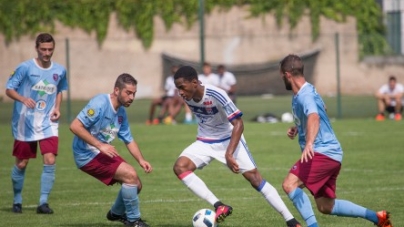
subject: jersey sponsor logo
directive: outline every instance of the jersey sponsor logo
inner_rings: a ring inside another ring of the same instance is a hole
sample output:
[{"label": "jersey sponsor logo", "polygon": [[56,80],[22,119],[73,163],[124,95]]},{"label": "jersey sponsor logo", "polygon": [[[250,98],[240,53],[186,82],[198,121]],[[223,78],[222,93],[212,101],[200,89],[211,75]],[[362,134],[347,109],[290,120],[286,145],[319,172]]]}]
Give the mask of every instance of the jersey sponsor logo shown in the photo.
[{"label": "jersey sponsor logo", "polygon": [[39,100],[36,104],[36,109],[40,111],[44,110],[46,107],[47,106],[46,101],[45,101],[41,99],[42,100]]},{"label": "jersey sponsor logo", "polygon": [[87,111],[87,115],[90,117],[94,116],[95,112],[95,110],[93,109],[88,109]]},{"label": "jersey sponsor logo", "polygon": [[115,138],[118,133],[119,129],[120,128],[115,127],[115,125],[116,124],[112,123],[107,127],[103,129],[102,129],[100,133],[102,134],[104,138],[107,143],[111,143]]},{"label": "jersey sponsor logo", "polygon": [[208,107],[202,107],[194,106],[191,108],[193,112],[197,115],[213,115],[219,112],[216,106]]},{"label": "jersey sponsor logo", "polygon": [[53,74],[53,77],[54,81],[57,81],[59,77],[58,74]]},{"label": "jersey sponsor logo", "polygon": [[55,85],[48,82],[46,81],[48,80],[42,80],[44,81],[40,81],[32,87],[32,90],[38,91],[38,93],[41,97],[46,94],[52,94],[56,92],[56,87]]}]

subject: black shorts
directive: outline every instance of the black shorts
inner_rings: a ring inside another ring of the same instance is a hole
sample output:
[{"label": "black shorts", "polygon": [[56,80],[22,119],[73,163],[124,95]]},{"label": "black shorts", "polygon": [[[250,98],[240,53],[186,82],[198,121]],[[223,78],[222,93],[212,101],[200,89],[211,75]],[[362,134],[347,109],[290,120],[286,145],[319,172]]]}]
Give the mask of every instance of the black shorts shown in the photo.
[{"label": "black shorts", "polygon": [[[385,109],[386,112],[391,113],[395,113],[395,106],[387,106]],[[401,106],[400,112],[403,112],[403,106]]]}]

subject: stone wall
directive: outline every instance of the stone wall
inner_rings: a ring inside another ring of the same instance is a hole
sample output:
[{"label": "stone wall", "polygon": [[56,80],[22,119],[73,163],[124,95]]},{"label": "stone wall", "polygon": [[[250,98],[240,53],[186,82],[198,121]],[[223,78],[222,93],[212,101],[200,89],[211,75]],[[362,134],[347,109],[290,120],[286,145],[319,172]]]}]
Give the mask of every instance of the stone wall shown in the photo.
[{"label": "stone wall", "polygon": [[[286,22],[279,29],[272,14],[261,17],[246,19],[249,14],[246,8],[238,8],[234,7],[228,11],[215,10],[205,18],[205,57],[206,61],[231,65],[277,61],[289,53],[301,53],[317,48],[321,50],[313,75],[315,85],[320,93],[332,95],[336,94],[336,59],[335,34],[340,33],[340,68],[341,88],[342,94],[372,94],[382,84],[386,82],[389,75],[394,74],[404,83],[403,64],[397,63],[368,63],[360,62],[358,58],[358,46],[355,20],[350,18],[344,23],[339,23],[321,18],[321,34],[318,40],[312,43],[309,18],[305,16],[291,33]],[[107,37],[102,46],[98,46],[94,34],[88,34],[81,30],[66,27],[61,24],[57,24],[54,36],[57,42],[53,60],[66,66],[66,40],[69,39],[71,98],[76,99],[88,99],[97,93],[109,93],[112,89],[116,77],[121,73],[126,72],[132,74],[139,82],[137,97],[155,97],[162,94],[162,63],[161,54],[165,53],[198,62],[200,54],[198,22],[188,29],[180,24],[175,24],[170,31],[166,30],[160,18],[155,18],[155,36],[151,49],[145,49],[133,31],[126,32],[118,24],[116,18],[112,14]],[[34,45],[34,37],[25,36],[7,46],[4,42],[4,37],[0,35],[0,91],[3,96],[6,81],[9,75],[20,62],[36,56]]]}]

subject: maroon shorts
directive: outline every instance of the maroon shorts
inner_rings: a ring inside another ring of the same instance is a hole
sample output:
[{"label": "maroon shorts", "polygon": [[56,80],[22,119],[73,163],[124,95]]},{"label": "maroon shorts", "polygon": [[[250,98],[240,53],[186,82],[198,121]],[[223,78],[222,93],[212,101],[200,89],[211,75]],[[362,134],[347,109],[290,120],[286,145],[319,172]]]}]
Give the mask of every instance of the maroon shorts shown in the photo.
[{"label": "maroon shorts", "polygon": [[14,143],[13,152],[13,156],[14,156],[19,159],[25,159],[36,158],[37,148],[37,144],[39,143],[40,150],[42,155],[48,153],[52,153],[57,156],[58,148],[58,137],[54,136],[37,141],[23,141],[15,140]]},{"label": "maroon shorts", "polygon": [[296,175],[303,183],[307,187],[311,193],[315,198],[323,197],[330,198],[336,198],[336,183],[337,177],[341,168],[341,163],[325,155],[319,153],[315,153],[314,158],[306,162],[301,163],[299,159],[291,169],[289,173]]},{"label": "maroon shorts", "polygon": [[112,158],[108,156],[103,153],[99,153],[97,156],[84,166],[80,168],[81,170],[94,177],[102,182],[107,185],[112,185],[116,183],[118,182],[113,178],[119,166],[122,162],[125,162],[125,160],[119,156]]}]

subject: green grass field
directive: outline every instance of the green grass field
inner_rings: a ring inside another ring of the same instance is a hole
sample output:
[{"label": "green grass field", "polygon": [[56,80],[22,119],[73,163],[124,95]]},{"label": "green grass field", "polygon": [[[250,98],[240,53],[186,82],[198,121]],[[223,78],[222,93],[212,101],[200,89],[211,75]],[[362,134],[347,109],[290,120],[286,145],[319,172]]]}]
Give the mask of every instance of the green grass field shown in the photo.
[{"label": "green grass field", "polygon": [[[395,227],[404,227],[404,151],[404,122],[387,121],[383,122],[376,122],[371,118],[375,112],[363,110],[367,108],[373,111],[374,105],[370,98],[358,97],[348,105],[344,102],[344,115],[347,119],[333,121],[334,128],[345,152],[342,170],[339,177],[337,193],[339,198],[349,200],[375,210],[386,209],[392,213],[392,219]],[[0,161],[0,180],[1,184],[0,203],[0,226],[28,226],[32,227],[55,226],[85,227],[108,226],[122,226],[118,223],[111,223],[106,220],[105,215],[115,199],[119,186],[106,186],[77,169],[73,160],[71,148],[72,135],[69,131],[67,122],[60,125],[60,143],[55,184],[49,202],[56,213],[50,216],[36,215],[36,208],[39,198],[39,183],[42,166],[41,158],[31,160],[27,170],[23,194],[23,214],[12,214],[11,209],[13,193],[11,187],[10,173],[14,160],[11,155],[12,141],[9,123],[3,121],[0,125],[0,141],[3,155]],[[172,165],[181,151],[195,139],[196,125],[148,126],[143,124],[147,111],[149,100],[137,100],[129,110],[130,116],[133,120],[132,131],[146,158],[155,168],[151,174],[144,174],[119,141],[114,142],[123,157],[137,169],[144,185],[140,197],[142,217],[153,227],[192,227],[191,220],[193,213],[202,208],[210,208],[209,204],[192,194],[176,177],[172,171]],[[278,114],[288,110],[290,97],[282,97],[268,100],[268,106],[263,106],[258,98],[240,98],[239,106],[245,113],[245,136],[261,173],[268,181],[274,185],[296,218],[302,219],[280,187],[289,167],[301,156],[296,141],[289,140],[285,134],[289,124],[282,123],[270,124],[261,124],[248,122],[256,113],[271,112]],[[209,166],[196,172],[222,201],[233,205],[234,213],[219,227],[234,226],[250,226],[283,227],[285,222],[241,176],[232,173],[216,161]],[[372,223],[361,219],[343,218],[323,215],[315,210],[320,226],[328,227],[372,227]],[[335,116],[335,103],[328,104],[331,116]],[[73,110],[78,111],[85,102],[74,103]],[[1,104],[4,115],[6,104]]]}]

